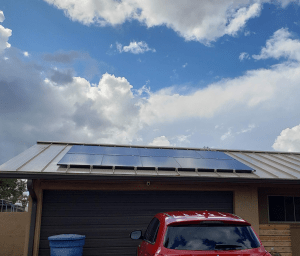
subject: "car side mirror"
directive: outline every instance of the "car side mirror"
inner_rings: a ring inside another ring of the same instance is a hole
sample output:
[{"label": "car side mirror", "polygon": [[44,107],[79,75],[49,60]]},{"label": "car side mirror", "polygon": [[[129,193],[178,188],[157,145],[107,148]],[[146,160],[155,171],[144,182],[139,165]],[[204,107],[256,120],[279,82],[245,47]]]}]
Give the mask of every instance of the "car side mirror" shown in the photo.
[{"label": "car side mirror", "polygon": [[143,238],[142,235],[142,231],[141,230],[137,230],[132,232],[131,231],[130,238],[134,240],[142,239]]}]

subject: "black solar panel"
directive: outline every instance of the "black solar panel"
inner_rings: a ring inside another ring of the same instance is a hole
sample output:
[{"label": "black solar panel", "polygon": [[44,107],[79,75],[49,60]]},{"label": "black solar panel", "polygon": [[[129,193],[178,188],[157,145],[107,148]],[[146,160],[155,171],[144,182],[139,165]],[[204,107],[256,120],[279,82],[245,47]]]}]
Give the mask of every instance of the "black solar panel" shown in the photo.
[{"label": "black solar panel", "polygon": [[144,168],[145,167],[169,167],[180,168],[181,166],[176,162],[175,158],[169,157],[141,157],[142,163]]},{"label": "black solar panel", "polygon": [[66,154],[60,161],[58,164],[61,165],[99,165],[99,167],[102,163],[102,161],[103,155],[99,155],[81,154]]},{"label": "black solar panel", "polygon": [[123,166],[138,167],[142,167],[142,164],[139,156],[133,156],[115,155],[104,155],[102,163],[103,166]]},{"label": "black solar panel", "polygon": [[177,168],[189,170],[197,168],[199,169],[220,170],[236,170],[249,172],[253,170],[252,168],[234,159],[223,152],[215,151],[193,150],[171,149],[138,148],[122,147],[115,146],[111,147],[105,146],[92,146],[74,145],[69,151],[59,162],[58,165],[82,165],[87,166],[91,165],[96,166],[139,167],[147,168],[151,167],[164,168]]}]

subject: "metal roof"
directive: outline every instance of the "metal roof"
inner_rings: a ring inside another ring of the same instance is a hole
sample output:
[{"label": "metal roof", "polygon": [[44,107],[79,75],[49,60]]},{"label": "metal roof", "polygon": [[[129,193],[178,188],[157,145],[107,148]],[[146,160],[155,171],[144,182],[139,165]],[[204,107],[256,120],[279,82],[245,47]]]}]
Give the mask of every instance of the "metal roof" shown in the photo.
[{"label": "metal roof", "polygon": [[54,179],[76,177],[79,179],[91,179],[109,177],[163,177],[186,178],[195,180],[204,179],[209,179],[217,181],[232,179],[231,180],[257,181],[261,180],[268,181],[300,181],[300,153],[255,151],[214,149],[209,149],[210,151],[223,152],[229,156],[250,167],[256,171],[249,173],[229,172],[220,172],[216,170],[199,170],[195,169],[185,170],[180,170],[180,168],[174,168],[174,170],[167,170],[156,168],[152,169],[122,168],[93,168],[93,166],[86,166],[82,168],[75,168],[68,166],[58,166],[59,162],[71,148],[74,145],[115,146],[129,148],[151,148],[178,149],[207,151],[208,149],[192,148],[156,147],[144,146],[97,144],[71,143],[61,142],[36,142],[38,143],[0,166],[0,177],[37,178],[50,178]]}]

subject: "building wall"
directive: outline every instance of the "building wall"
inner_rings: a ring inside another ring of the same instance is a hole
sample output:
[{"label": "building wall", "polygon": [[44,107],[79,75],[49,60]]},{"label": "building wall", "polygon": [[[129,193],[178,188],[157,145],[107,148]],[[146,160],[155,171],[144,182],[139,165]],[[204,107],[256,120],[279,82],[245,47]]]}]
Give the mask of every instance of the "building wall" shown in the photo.
[{"label": "building wall", "polygon": [[29,222],[29,216],[30,216],[28,212],[0,212],[0,256],[23,256],[24,250],[25,240],[25,236],[26,232]]},{"label": "building wall", "polygon": [[28,213],[28,220],[27,224],[25,228],[25,232],[24,237],[25,235],[25,241],[23,253],[23,256],[27,256],[28,254],[28,247],[30,232],[31,215],[32,213],[32,200],[31,196],[29,196]]},{"label": "building wall", "polygon": [[250,222],[257,233],[259,232],[259,218],[258,211],[257,188],[255,184],[244,185],[223,183],[201,183],[197,182],[191,183],[183,182],[179,180],[177,182],[157,181],[151,181],[150,186],[147,186],[147,178],[137,181],[129,181],[101,182],[93,181],[58,181],[42,180],[40,185],[42,189],[75,190],[174,190],[178,191],[182,190],[207,191],[234,191],[234,213]]},{"label": "building wall", "polygon": [[[300,196],[300,191],[298,185],[275,185],[267,187],[262,187],[258,188],[258,196],[259,214],[260,214],[259,218],[259,222],[260,226],[276,226],[277,231],[273,231],[273,235],[269,236],[269,244],[273,241],[274,245],[274,249],[281,253],[282,256],[299,255],[300,247],[300,223],[282,222],[283,223],[277,222],[273,223],[269,221],[268,210],[268,195],[295,196]],[[291,244],[290,250],[286,247],[288,243],[283,243],[285,246],[281,246],[277,239],[281,238],[276,238],[276,234],[282,232],[285,240],[286,238],[287,241],[281,239],[280,242],[290,242]],[[289,232],[289,238],[287,237],[285,232]],[[290,228],[286,229],[287,225]]]}]

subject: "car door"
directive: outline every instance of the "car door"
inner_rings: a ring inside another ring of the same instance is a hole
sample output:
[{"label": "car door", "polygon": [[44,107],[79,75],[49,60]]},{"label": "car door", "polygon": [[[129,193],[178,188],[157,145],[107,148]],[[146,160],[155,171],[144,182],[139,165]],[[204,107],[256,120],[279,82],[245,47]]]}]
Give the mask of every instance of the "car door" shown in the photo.
[{"label": "car door", "polygon": [[139,251],[139,256],[151,256],[155,254],[157,247],[155,243],[160,224],[159,220],[157,218],[153,218],[149,224],[146,231],[145,232],[144,236],[144,240],[141,245],[141,247]]}]

